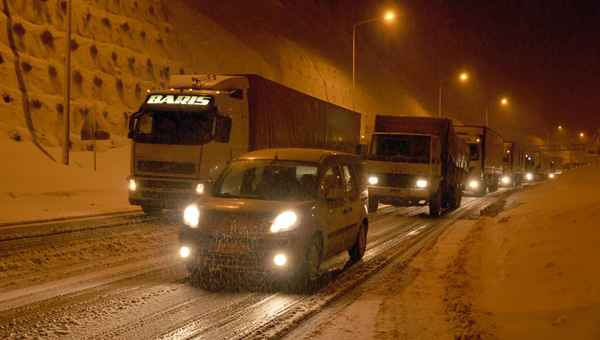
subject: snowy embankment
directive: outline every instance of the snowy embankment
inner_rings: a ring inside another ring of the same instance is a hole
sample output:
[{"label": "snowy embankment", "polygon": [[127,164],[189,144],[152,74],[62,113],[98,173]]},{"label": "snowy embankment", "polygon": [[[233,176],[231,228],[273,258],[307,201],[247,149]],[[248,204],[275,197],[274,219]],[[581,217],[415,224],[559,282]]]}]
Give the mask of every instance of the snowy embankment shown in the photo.
[{"label": "snowy embankment", "polygon": [[47,150],[57,162],[42,154],[31,142],[19,142],[6,138],[0,138],[0,153],[2,157],[2,165],[0,169],[0,223],[58,218],[68,216],[76,216],[120,210],[140,209],[129,205],[126,178],[129,172],[130,147],[109,148],[99,143],[99,147],[107,151],[96,153],[96,171],[94,171],[94,152],[69,152],[69,166],[61,165],[61,148],[47,146]]},{"label": "snowy embankment", "polygon": [[461,220],[454,224],[429,248],[421,252],[408,267],[397,271],[369,290],[331,319],[317,327],[305,338],[314,339],[342,338],[352,333],[356,339],[543,339],[600,339],[600,333],[600,190],[600,169],[593,166],[585,166],[566,172],[554,179],[528,186],[510,195],[505,195],[493,206],[485,210],[477,220]]}]

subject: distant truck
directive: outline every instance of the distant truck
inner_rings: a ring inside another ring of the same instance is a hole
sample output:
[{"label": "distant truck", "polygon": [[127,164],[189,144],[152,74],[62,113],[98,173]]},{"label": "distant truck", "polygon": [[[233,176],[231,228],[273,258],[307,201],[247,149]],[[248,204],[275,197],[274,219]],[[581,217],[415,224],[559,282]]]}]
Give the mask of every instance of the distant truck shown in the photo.
[{"label": "distant truck", "polygon": [[430,216],[438,216],[443,208],[459,208],[462,198],[461,183],[468,168],[468,151],[466,145],[456,134],[451,120],[443,118],[391,116],[379,115],[375,117],[375,127],[367,158],[369,201],[369,212],[376,212],[379,203],[401,206],[429,205]]},{"label": "distant truck", "polygon": [[334,150],[355,154],[360,138],[360,114],[299,92],[256,75],[172,75],[168,90],[150,91],[138,111],[130,116],[128,137],[132,139],[131,164],[131,173],[128,179],[130,204],[140,206],[147,214],[160,213],[164,208],[174,209],[183,207],[203,194],[205,182],[216,178],[230,161],[250,151],[272,148],[296,147]]},{"label": "distant truck", "polygon": [[487,127],[481,126],[456,126],[455,129],[460,138],[464,139],[468,144],[470,152],[469,174],[466,179],[463,185],[463,190],[470,190],[477,196],[482,196],[486,194],[486,190],[493,192],[498,189],[499,183],[503,170],[503,165],[504,141],[502,137]]},{"label": "distant truck", "polygon": [[554,172],[552,169],[552,156],[540,151],[533,152],[529,152],[526,156],[526,172],[525,179],[529,182],[540,181],[554,176]]},{"label": "distant truck", "polygon": [[509,141],[504,143],[503,172],[500,182],[500,185],[505,186],[517,186],[522,184],[525,173],[525,151],[523,146],[513,141]]}]

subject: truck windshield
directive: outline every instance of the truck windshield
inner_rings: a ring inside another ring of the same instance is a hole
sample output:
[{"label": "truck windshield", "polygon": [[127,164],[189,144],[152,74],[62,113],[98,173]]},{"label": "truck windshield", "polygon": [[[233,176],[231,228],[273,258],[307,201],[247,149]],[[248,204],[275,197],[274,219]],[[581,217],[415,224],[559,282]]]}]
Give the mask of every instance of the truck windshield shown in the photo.
[{"label": "truck windshield", "polygon": [[300,201],[313,199],[317,196],[318,180],[317,172],[318,168],[316,164],[269,160],[239,160],[230,164],[216,182],[212,193],[217,197],[224,197],[269,200],[286,201]]},{"label": "truck windshield", "polygon": [[211,140],[211,134],[213,122],[212,116],[199,112],[166,112],[159,111],[155,112],[142,112],[138,114],[137,121],[133,136],[133,141],[142,143],[163,144],[196,145],[205,144]]},{"label": "truck windshield", "polygon": [[480,148],[479,144],[469,144],[470,154],[470,159],[473,160],[479,160],[480,158]]},{"label": "truck windshield", "polygon": [[428,163],[430,160],[430,136],[387,134],[374,134],[369,153],[369,160],[393,162]]}]

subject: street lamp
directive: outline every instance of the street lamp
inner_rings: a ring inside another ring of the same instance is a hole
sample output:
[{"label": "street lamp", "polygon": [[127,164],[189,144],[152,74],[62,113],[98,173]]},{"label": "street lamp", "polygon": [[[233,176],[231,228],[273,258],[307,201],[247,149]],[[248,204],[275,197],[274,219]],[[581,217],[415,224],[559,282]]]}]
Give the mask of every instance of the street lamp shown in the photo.
[{"label": "street lamp", "polygon": [[355,49],[356,42],[355,44],[356,38],[356,27],[363,24],[379,20],[392,20],[394,17],[394,13],[388,12],[384,17],[378,17],[357,23],[353,25],[353,39],[352,62],[352,95],[353,107],[353,111],[355,111],[355,53],[356,47]]},{"label": "street lamp", "polygon": [[441,118],[441,109],[442,89],[442,83],[448,81],[452,80],[459,79],[464,82],[465,81],[467,80],[468,76],[468,74],[466,73],[462,73],[460,76],[439,80],[439,104],[438,117]]},{"label": "street lamp", "polygon": [[493,104],[500,105],[506,105],[508,104],[508,100],[506,98],[502,98],[499,102],[493,102],[487,105],[486,106],[486,117],[485,115],[486,121],[485,125],[487,128],[488,124],[488,111],[489,111],[488,107]]}]

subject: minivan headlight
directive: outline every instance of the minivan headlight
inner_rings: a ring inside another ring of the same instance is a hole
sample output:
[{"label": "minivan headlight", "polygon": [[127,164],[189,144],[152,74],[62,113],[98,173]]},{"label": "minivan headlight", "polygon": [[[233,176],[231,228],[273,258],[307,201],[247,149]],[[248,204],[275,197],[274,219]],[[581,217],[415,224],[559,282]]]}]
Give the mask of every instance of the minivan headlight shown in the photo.
[{"label": "minivan headlight", "polygon": [[368,180],[369,184],[374,185],[376,185],[378,183],[378,179],[377,177],[372,175],[373,176],[369,176]]},{"label": "minivan headlight", "polygon": [[192,228],[197,228],[199,223],[199,215],[200,215],[199,211],[197,207],[193,205],[189,205],[184,211],[183,220],[184,223]]},{"label": "minivan headlight", "polygon": [[290,211],[286,211],[277,216],[274,221],[270,229],[274,233],[282,231],[291,230],[297,226],[297,216],[294,212]]}]

